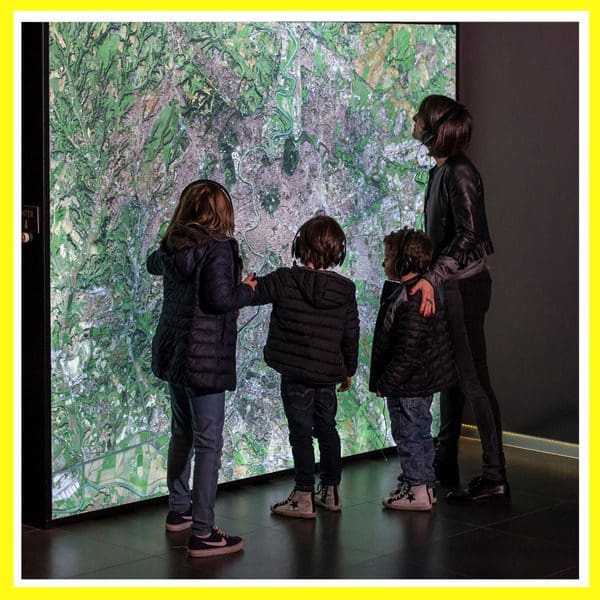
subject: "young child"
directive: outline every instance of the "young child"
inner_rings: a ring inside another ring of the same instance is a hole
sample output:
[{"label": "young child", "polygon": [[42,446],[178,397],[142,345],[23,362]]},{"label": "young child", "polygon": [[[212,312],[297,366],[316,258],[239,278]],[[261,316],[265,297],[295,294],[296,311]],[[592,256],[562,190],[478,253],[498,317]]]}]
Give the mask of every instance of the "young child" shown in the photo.
[{"label": "young child", "polygon": [[420,314],[420,293],[413,295],[406,293],[428,267],[432,257],[432,244],[423,232],[405,228],[384,237],[384,260],[383,265],[386,276],[393,281],[386,281],[383,287],[373,340],[369,390],[387,398],[392,434],[397,445],[402,472],[399,478],[400,486],[382,502],[386,508],[400,510],[431,510],[434,499],[435,474],[433,468],[434,446],[430,431],[432,420],[430,410],[434,393],[453,384],[456,376],[451,353],[451,347],[441,303],[436,299],[437,312],[427,318]]},{"label": "young child", "polygon": [[[236,367],[237,309],[250,303],[255,285],[250,275],[241,283],[241,261],[236,240],[232,237],[234,228],[234,212],[230,196],[225,188],[210,179],[191,182],[184,190],[159,248],[148,257],[147,268],[151,274],[163,277],[163,302],[161,315],[152,346],[152,370],[156,376],[168,382],[172,409],[171,436],[168,453],[167,480],[169,495],[169,510],[166,520],[166,531],[179,531],[192,528],[187,550],[190,556],[199,557],[231,553],[243,549],[243,540],[239,537],[228,535],[214,525],[214,509],[223,438],[225,390],[234,390],[236,386]],[[194,455],[193,494],[189,487],[192,454]]]},{"label": "young child", "polygon": [[[336,384],[341,383],[337,391],[347,391],[357,367],[359,322],[353,281],[326,269],[343,263],[346,243],[344,232],[333,218],[323,215],[311,218],[299,228],[292,245],[292,255],[304,265],[280,269],[259,278],[252,304],[273,304],[264,356],[266,363],[281,374],[281,394],[289,428],[289,436],[294,462],[295,486],[288,498],[271,506],[271,512],[282,516],[308,518],[315,518],[315,503],[329,510],[340,511],[342,504],[338,493],[341,474],[341,449],[335,419],[337,408]],[[320,488],[315,499],[314,486],[315,461],[312,436],[317,437],[320,453]]]}]

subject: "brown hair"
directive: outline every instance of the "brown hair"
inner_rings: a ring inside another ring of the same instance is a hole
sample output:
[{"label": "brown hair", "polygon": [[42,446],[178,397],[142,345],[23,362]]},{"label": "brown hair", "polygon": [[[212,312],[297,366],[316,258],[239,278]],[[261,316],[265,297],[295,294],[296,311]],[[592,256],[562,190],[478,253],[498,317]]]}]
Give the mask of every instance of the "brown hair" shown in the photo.
[{"label": "brown hair", "polygon": [[394,271],[398,274],[397,262],[405,257],[410,257],[411,272],[415,272],[421,274],[425,272],[430,265],[433,254],[433,246],[431,241],[423,231],[404,228],[400,230],[392,232],[384,237],[383,243],[389,251],[390,257],[393,261],[394,267]]},{"label": "brown hair", "polygon": [[292,256],[301,260],[304,265],[312,264],[315,269],[327,268],[342,264],[346,251],[346,238],[342,229],[334,218],[324,215],[319,215],[308,220],[299,229],[292,244]]},{"label": "brown hair", "polygon": [[429,149],[430,156],[439,158],[450,157],[466,150],[470,142],[472,127],[472,118],[467,108],[452,99],[442,95],[430,95],[421,102],[417,115],[423,119],[425,130],[433,135],[431,141],[424,140]]},{"label": "brown hair", "polygon": [[235,226],[233,205],[228,191],[220,184],[211,180],[202,179],[190,183],[182,192],[177,206],[162,240],[163,242],[167,240],[175,226],[181,224],[195,223],[202,226],[211,231],[217,232],[232,237]]}]

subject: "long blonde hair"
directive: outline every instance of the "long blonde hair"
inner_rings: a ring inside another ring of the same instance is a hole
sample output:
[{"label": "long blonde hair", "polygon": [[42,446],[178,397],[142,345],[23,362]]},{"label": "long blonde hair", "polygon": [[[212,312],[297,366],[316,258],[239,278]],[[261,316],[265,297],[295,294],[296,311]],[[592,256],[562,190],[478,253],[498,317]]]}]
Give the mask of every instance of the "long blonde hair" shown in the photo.
[{"label": "long blonde hair", "polygon": [[181,194],[180,199],[162,240],[163,244],[168,239],[174,227],[181,224],[195,223],[209,230],[232,237],[235,228],[233,207],[230,195],[224,186],[212,180],[202,179],[188,184]]}]

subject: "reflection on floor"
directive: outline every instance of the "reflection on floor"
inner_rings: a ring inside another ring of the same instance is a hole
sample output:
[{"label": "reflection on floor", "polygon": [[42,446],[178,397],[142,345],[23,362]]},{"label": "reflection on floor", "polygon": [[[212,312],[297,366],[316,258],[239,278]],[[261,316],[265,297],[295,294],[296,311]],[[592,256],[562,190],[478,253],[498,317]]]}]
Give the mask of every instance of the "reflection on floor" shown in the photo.
[{"label": "reflection on floor", "polygon": [[[164,534],[165,504],[141,504],[126,512],[43,530],[23,526],[22,543],[22,578],[97,579],[290,579],[303,578],[356,580],[361,579],[578,579],[578,532],[578,460],[513,448],[505,448],[513,499],[509,506],[455,507],[443,502],[444,490],[438,489],[438,501],[431,514],[383,510],[380,499],[394,487],[399,461],[379,454],[345,462],[341,490],[343,509],[342,513],[319,512],[315,520],[289,519],[270,515],[268,505],[287,496],[293,480],[288,475],[259,483],[249,483],[220,490],[217,505],[218,525],[228,532],[245,538],[245,550],[235,555],[191,560],[185,550],[188,533]],[[480,446],[476,440],[461,440],[461,475],[464,482],[478,473]]]}]

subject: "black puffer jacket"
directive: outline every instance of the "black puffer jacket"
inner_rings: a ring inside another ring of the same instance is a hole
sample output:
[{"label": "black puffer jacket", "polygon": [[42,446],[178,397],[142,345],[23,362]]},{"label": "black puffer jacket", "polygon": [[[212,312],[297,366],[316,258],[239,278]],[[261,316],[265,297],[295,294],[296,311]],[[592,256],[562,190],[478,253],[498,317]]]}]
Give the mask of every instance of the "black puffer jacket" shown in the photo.
[{"label": "black puffer jacket", "polygon": [[403,283],[387,281],[382,289],[381,304],[376,323],[373,340],[369,386],[370,391],[375,392],[379,391],[383,396],[398,396],[411,397],[426,396],[449,387],[456,382],[456,374],[452,357],[451,344],[441,303],[436,294],[436,313],[427,319],[420,314],[421,292],[412,296],[407,292],[419,278]]},{"label": "black puffer jacket", "polygon": [[152,370],[156,376],[167,381],[192,387],[207,394],[236,388],[237,309],[248,304],[254,292],[248,285],[240,284],[241,266],[237,242],[233,239],[207,230],[194,224],[176,226],[166,243],[148,257],[147,267],[150,274],[163,276],[163,306],[152,348]]},{"label": "black puffer jacket", "polygon": [[291,268],[281,268],[263,277],[259,277],[252,304],[273,304],[267,341],[264,351],[265,362],[277,371],[293,380],[310,385],[322,385],[340,383],[345,377],[354,375],[357,367],[359,323],[354,284],[348,279],[332,271],[322,271],[295,266]]}]

